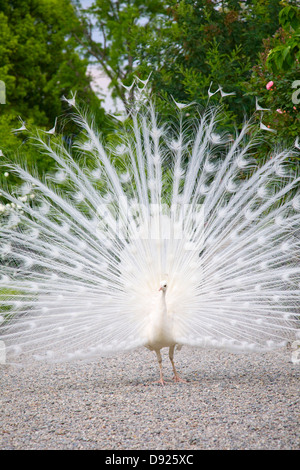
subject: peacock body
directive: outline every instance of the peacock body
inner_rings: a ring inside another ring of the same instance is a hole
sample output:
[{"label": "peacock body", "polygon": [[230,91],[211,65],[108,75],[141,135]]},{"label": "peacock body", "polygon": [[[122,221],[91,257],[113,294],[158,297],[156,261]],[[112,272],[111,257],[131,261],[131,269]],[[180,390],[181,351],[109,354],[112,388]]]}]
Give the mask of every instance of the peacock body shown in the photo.
[{"label": "peacock body", "polygon": [[[170,129],[160,124],[153,105],[149,102],[147,111],[132,112],[130,129],[117,136],[117,143],[105,144],[97,131],[73,102],[77,112],[75,119],[83,134],[70,150],[66,145],[50,144],[50,138],[36,137],[43,150],[55,160],[58,172],[42,180],[18,165],[10,165],[10,172],[17,174],[24,182],[19,192],[1,191],[12,206],[8,216],[2,217],[0,237],[1,268],[0,285],[0,302],[2,306],[1,338],[5,345],[8,361],[25,360],[84,360],[144,346],[156,352],[163,384],[160,349],[169,347],[175,378],[179,380],[173,360],[175,346],[215,347],[233,351],[265,351],[282,346],[297,335],[300,290],[299,241],[300,212],[299,177],[286,163],[292,151],[276,151],[259,167],[251,156],[253,142],[249,137],[250,124],[246,123],[235,137],[218,133],[217,111],[208,110],[200,117],[192,135],[184,125],[184,107],[179,107],[178,127]],[[74,150],[93,164],[81,165],[71,155]]]}]

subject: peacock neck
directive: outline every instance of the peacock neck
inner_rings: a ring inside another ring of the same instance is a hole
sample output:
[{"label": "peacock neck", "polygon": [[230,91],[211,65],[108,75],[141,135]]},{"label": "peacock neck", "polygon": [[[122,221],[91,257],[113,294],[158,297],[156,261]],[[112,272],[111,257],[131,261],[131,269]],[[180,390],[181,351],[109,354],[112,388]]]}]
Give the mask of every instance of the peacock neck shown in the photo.
[{"label": "peacock neck", "polygon": [[160,302],[162,316],[165,317],[167,316],[167,312],[166,295],[166,291],[162,291],[161,293]]}]

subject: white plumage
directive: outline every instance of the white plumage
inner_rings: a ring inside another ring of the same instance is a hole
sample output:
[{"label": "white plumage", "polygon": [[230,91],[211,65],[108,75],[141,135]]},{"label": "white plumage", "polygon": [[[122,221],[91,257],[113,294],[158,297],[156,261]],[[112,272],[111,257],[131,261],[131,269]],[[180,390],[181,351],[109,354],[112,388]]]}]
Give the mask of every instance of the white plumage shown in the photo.
[{"label": "white plumage", "polygon": [[[181,108],[177,130],[161,125],[152,105],[148,103],[148,112],[132,112],[132,129],[116,136],[114,143],[104,144],[97,130],[79,113],[75,119],[85,136],[73,148],[94,163],[87,168],[78,163],[67,148],[40,141],[44,150],[57,162],[57,173],[43,180],[12,164],[9,171],[14,172],[23,180],[22,197],[2,191],[11,204],[11,211],[2,220],[0,252],[1,256],[0,297],[2,312],[1,338],[5,343],[8,361],[32,359],[57,361],[87,359],[144,346],[156,352],[160,367],[160,381],[163,385],[160,349],[168,346],[175,380],[180,380],[173,362],[174,349],[183,345],[223,348],[232,351],[263,351],[282,346],[296,337],[300,287],[299,246],[300,198],[298,189],[300,178],[285,165],[291,151],[275,151],[260,168],[251,157],[252,143],[248,138],[251,127],[247,123],[235,138],[218,132],[218,120],[214,111],[208,111],[201,116],[195,130],[186,129]],[[34,191],[34,199],[23,197]]]}]

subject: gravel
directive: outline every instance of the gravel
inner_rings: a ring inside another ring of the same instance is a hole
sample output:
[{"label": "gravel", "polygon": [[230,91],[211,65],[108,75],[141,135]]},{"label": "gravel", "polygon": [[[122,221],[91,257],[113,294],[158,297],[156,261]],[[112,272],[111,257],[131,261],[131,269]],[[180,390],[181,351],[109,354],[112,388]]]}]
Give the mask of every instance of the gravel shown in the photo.
[{"label": "gravel", "polygon": [[154,353],[144,349],[111,358],[100,358],[97,362],[31,366],[25,368],[9,365],[0,365],[1,387],[0,449],[22,450],[72,449],[143,450],[246,449],[299,449],[299,379],[300,365],[291,363],[291,351],[287,349],[260,355],[233,355],[221,352],[183,348],[175,356],[178,371],[189,383],[174,383],[166,350],[163,355],[164,372],[167,386],[151,383],[159,378],[158,367]]}]

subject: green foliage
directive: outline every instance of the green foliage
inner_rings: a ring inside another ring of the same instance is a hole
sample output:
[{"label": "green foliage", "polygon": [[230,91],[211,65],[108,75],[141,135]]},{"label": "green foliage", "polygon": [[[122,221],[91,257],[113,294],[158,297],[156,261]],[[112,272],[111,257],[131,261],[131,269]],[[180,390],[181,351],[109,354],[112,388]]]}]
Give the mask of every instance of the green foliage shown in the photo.
[{"label": "green foliage", "polygon": [[[69,136],[78,131],[73,125],[67,124],[70,107],[61,99],[63,95],[69,97],[71,92],[77,91],[77,96],[93,111],[99,124],[103,123],[104,113],[99,106],[100,102],[90,87],[90,78],[87,74],[88,61],[79,56],[77,49],[78,45],[71,33],[78,27],[78,20],[70,0],[2,0],[0,7],[0,78],[6,85],[6,103],[0,105],[0,149],[4,155],[16,160],[24,160],[29,167],[33,167],[41,173],[45,173],[53,167],[53,162],[32,145],[28,132],[13,133],[12,129],[20,127],[19,116],[26,122],[26,127],[33,133],[36,126],[45,130],[53,127],[56,117],[58,117],[57,131]],[[12,185],[16,182],[13,176],[9,178]]]},{"label": "green foliage", "polygon": [[279,15],[279,20],[282,27],[286,34],[282,37],[282,41],[271,50],[268,56],[267,65],[275,74],[281,71],[287,71],[293,68],[294,63],[300,59],[300,8],[289,4],[282,9]]},{"label": "green foliage", "polygon": [[[5,302],[12,298],[14,299],[20,294],[18,291],[11,289],[7,289],[1,288],[0,291],[0,324],[2,325],[6,323],[12,316],[10,313],[13,308],[12,305],[6,304]],[[1,260],[0,263],[1,265]]]},{"label": "green foliage", "polygon": [[[262,115],[255,112],[255,97],[261,105],[272,110],[263,114],[263,123],[276,130],[276,134],[268,133],[257,157],[261,158],[279,142],[291,145],[299,132],[299,105],[295,101],[299,87],[299,9],[295,0],[285,4],[279,0],[221,0],[171,0],[167,2],[160,0],[125,0],[118,2],[111,0],[95,0],[90,8],[83,10],[78,0],[74,9],[71,0],[2,0],[0,7],[0,79],[6,84],[6,104],[0,104],[0,148],[4,155],[25,161],[27,166],[42,175],[55,170],[51,158],[32,145],[27,133],[12,133],[11,129],[19,127],[18,115],[25,121],[27,128],[34,131],[36,125],[43,130],[51,128],[58,116],[57,130],[68,141],[77,137],[78,129],[67,121],[68,114],[73,111],[61,98],[77,91],[77,98],[94,114],[97,125],[110,141],[118,140],[117,129],[108,124],[99,100],[91,89],[87,68],[89,62],[97,62],[110,79],[114,96],[122,100],[126,108],[134,101],[133,88],[128,91],[122,84],[130,86],[135,76],[145,80],[151,73],[151,86],[162,119],[169,119],[174,111],[170,98],[183,103],[193,102],[204,108],[208,102],[208,88],[213,92],[220,87],[236,95],[222,98],[218,92],[210,98],[209,104],[223,106],[224,112],[220,127],[233,132],[235,126],[241,126],[245,118],[255,113],[258,125]],[[188,118],[192,118],[200,107],[187,107]],[[18,183],[11,174],[7,182],[12,185]],[[274,81],[274,87],[267,91],[266,83]]]},{"label": "green foliage", "polygon": [[[227,110],[240,122],[253,111],[253,102],[246,93],[247,85],[251,75],[251,68],[256,64],[257,56],[262,47],[262,39],[274,33],[279,25],[278,16],[280,9],[279,0],[272,0],[267,2],[260,0],[250,2],[224,1],[220,2],[204,0],[183,0],[169,2],[164,21],[164,26],[158,39],[153,34],[153,43],[165,51],[164,55],[157,54],[154,47],[149,51],[147,59],[149,64],[155,64],[152,82],[156,93],[166,92],[174,97],[178,101],[196,101],[205,107],[207,100],[207,91],[212,81],[215,91],[220,84],[226,92],[236,92],[236,97],[228,102]],[[217,94],[211,99],[211,103],[218,103],[221,95]],[[162,59],[157,63],[157,57]]]},{"label": "green foliage", "polygon": [[[128,107],[128,99],[124,88],[121,83],[128,85],[132,83],[137,66],[141,64],[149,43],[149,40],[157,30],[157,17],[164,12],[163,2],[159,0],[126,0],[118,3],[113,0],[95,0],[92,6],[86,10],[78,8],[78,15],[81,22],[81,26],[75,36],[83,51],[89,59],[93,58],[102,68],[110,79],[114,97],[120,98],[125,106]],[[93,32],[95,28],[99,31],[98,40],[94,40]]]},{"label": "green foliage", "polygon": [[[270,150],[276,145],[280,144],[282,146],[293,147],[296,137],[299,136],[300,124],[300,85],[300,67],[298,59],[294,60],[287,69],[275,67],[270,69],[270,55],[289,40],[290,33],[280,27],[274,36],[268,38],[263,41],[264,49],[259,55],[257,63],[252,70],[251,78],[247,84],[248,94],[259,98],[259,104],[264,108],[270,109],[270,111],[263,113],[263,120],[264,124],[275,130],[277,134],[271,134],[266,137],[266,142]],[[273,85],[267,90],[267,84],[273,81]],[[299,165],[299,158],[295,158],[293,162]],[[261,118],[260,113],[256,113],[258,122]],[[266,150],[262,147],[261,153]]]},{"label": "green foliage", "polygon": [[12,1],[2,0],[0,10],[0,64],[0,77],[6,84],[6,106],[1,109],[4,114],[12,110],[16,115],[20,115],[25,119],[32,119],[39,125],[47,126],[53,123],[55,118],[62,112],[61,98],[63,94],[69,94],[70,90],[80,89],[85,91],[87,99],[90,94],[89,80],[86,74],[87,61],[79,58],[76,48],[77,45],[70,33],[77,20],[69,0],[48,0]]}]

